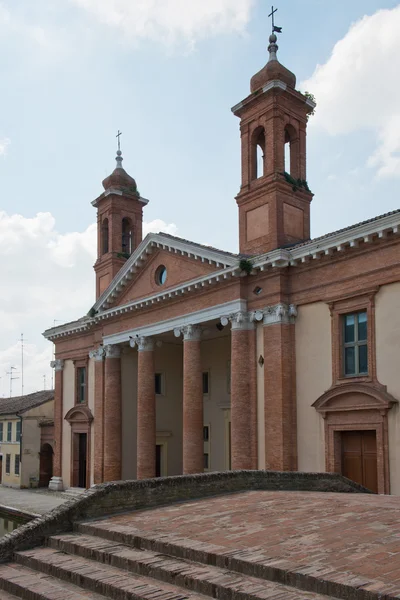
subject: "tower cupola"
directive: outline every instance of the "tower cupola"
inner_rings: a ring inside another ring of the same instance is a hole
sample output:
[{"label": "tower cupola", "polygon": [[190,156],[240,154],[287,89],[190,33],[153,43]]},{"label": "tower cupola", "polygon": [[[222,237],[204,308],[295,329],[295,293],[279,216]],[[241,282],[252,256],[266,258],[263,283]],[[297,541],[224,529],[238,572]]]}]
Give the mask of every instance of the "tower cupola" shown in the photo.
[{"label": "tower cupola", "polygon": [[267,84],[268,82],[276,80],[285,83],[290,88],[295,89],[296,83],[296,76],[278,61],[277,56],[277,52],[279,47],[277,44],[277,37],[275,33],[272,33],[269,39],[269,44],[268,48],[269,54],[269,59],[266,65],[256,74],[251,78],[251,92],[253,93]]}]

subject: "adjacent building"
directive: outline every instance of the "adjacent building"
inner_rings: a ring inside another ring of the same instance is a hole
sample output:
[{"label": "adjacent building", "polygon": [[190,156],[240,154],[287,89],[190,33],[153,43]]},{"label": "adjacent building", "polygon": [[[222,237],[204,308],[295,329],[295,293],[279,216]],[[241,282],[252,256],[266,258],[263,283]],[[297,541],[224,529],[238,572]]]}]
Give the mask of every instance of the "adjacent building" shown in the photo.
[{"label": "adjacent building", "polygon": [[0,400],[0,463],[1,483],[6,486],[22,488],[43,487],[48,486],[52,473],[54,438],[54,391],[41,391],[32,394]]},{"label": "adjacent building", "polygon": [[[313,195],[307,182],[306,137],[308,119],[315,107],[313,100],[296,89],[296,76],[277,61],[277,37],[270,36],[269,61],[251,80],[250,94],[231,110],[240,122],[241,150],[241,188],[236,198],[239,220],[238,255],[163,233],[142,237],[143,212],[148,201],[139,194],[135,181],[123,168],[120,150],[115,171],[103,181],[104,192],[91,204],[97,209],[98,255],[95,265],[96,302],[85,317],[45,331],[45,337],[55,343],[55,445],[53,489],[124,479],[228,469],[260,469],[340,472],[377,492],[400,494],[400,382],[398,364],[400,337],[400,210],[310,240],[310,211]],[[327,223],[335,206],[326,207]]]}]

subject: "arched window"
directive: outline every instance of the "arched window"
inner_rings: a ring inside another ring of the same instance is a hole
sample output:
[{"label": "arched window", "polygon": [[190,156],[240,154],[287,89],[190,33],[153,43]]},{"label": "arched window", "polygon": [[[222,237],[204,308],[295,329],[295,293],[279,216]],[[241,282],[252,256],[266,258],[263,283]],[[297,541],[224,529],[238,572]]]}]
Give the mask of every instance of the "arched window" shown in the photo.
[{"label": "arched window", "polygon": [[260,126],[255,129],[252,136],[252,179],[256,179],[262,177],[265,173],[266,158],[265,157],[265,133],[264,128]]},{"label": "arched window", "polygon": [[293,178],[299,178],[299,138],[296,129],[292,126],[288,124],[285,128],[285,133],[284,131],[285,139],[285,151],[284,155],[285,159],[285,172],[289,173]]},{"label": "arched window", "polygon": [[133,232],[132,221],[126,217],[122,219],[122,253],[130,255],[132,254],[132,247],[133,243],[132,240]]},{"label": "arched window", "polygon": [[102,254],[105,254],[109,252],[109,229],[108,220],[109,219],[105,218],[102,223],[101,232],[101,244]]}]

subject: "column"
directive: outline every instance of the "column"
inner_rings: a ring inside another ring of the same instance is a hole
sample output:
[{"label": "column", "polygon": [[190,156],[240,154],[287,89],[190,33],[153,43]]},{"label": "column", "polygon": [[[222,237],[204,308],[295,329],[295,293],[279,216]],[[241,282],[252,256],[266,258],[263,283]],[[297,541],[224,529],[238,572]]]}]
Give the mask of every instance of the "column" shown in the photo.
[{"label": "column", "polygon": [[295,349],[294,320],[297,315],[296,306],[281,303],[264,309],[264,345],[265,411],[265,429],[266,469],[282,471],[297,470],[297,430],[296,407],[295,368]]},{"label": "column", "polygon": [[247,313],[240,312],[231,317],[232,328],[231,333],[231,457],[233,470],[252,469],[253,465],[251,443],[251,427],[252,411],[250,392],[250,360],[249,353],[250,349],[249,338],[255,327],[253,322],[251,322]]},{"label": "column", "polygon": [[105,351],[101,346],[98,350],[93,351],[88,355],[95,360],[95,366],[94,375],[95,379],[94,386],[94,446],[93,450],[94,454],[94,484],[102,483],[104,480],[104,361]]},{"label": "column", "polygon": [[138,381],[137,404],[137,479],[144,479],[156,477],[156,409],[155,386],[154,345],[152,338],[140,337],[136,343],[138,350]]},{"label": "column", "polygon": [[104,482],[121,480],[122,446],[121,440],[122,436],[122,410],[121,387],[121,371],[120,348],[115,345],[109,345],[105,347],[104,392]]},{"label": "column", "polygon": [[63,376],[64,360],[58,359],[51,362],[50,366],[55,369],[55,383],[54,406],[54,436],[55,440],[53,462],[53,475],[49,483],[49,489],[55,491],[62,491],[64,488],[62,478],[62,440],[63,416]]},{"label": "column", "polygon": [[183,347],[183,473],[187,474],[200,473],[204,471],[203,414],[203,397],[201,351],[201,327],[189,325],[181,329],[184,338]]}]

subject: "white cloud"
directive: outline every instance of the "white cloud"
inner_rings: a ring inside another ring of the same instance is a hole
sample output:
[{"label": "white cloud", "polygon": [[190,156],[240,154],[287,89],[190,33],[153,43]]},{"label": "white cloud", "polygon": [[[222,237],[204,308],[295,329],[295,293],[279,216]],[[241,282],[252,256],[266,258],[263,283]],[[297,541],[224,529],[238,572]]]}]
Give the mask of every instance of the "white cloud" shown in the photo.
[{"label": "white cloud", "polygon": [[379,176],[400,176],[400,79],[397,74],[400,51],[400,5],[390,10],[380,10],[373,15],[364,17],[353,25],[343,39],[336,44],[328,61],[324,65],[319,65],[310,79],[302,83],[301,88],[315,94],[318,105],[316,113],[310,122],[312,126],[320,127],[332,135],[340,135],[362,130],[370,130],[376,135],[377,147],[368,162],[368,166],[376,168]]},{"label": "white cloud", "polygon": [[[78,318],[86,314],[94,301],[95,282],[93,264],[96,258],[96,225],[92,224],[84,231],[61,234],[57,230],[54,217],[49,213],[38,213],[34,218],[26,218],[21,215],[10,215],[0,211],[0,258],[2,276],[0,290],[0,329],[1,333],[0,360],[0,395],[9,393],[9,377],[5,374],[14,365],[20,373],[21,357],[20,346],[17,342],[23,332],[27,343],[25,350],[25,393],[43,388],[43,375],[46,374],[48,388],[51,381],[51,370],[49,366],[52,352],[51,344],[42,338],[41,333],[56,321],[60,323]],[[144,235],[151,231],[163,231],[176,235],[177,227],[157,219],[144,225]],[[14,387],[15,393],[20,395],[21,381],[17,380]]]},{"label": "white cloud", "polygon": [[249,19],[250,12],[255,0],[82,0],[69,0],[74,4],[85,10],[102,24],[117,29],[122,32],[133,41],[144,38],[169,43],[173,43],[182,39],[192,43],[199,39],[217,34],[243,31]]},{"label": "white cloud", "polygon": [[8,146],[9,146],[11,142],[9,138],[5,138],[4,136],[4,138],[0,138],[0,156],[5,156],[7,152]]}]

